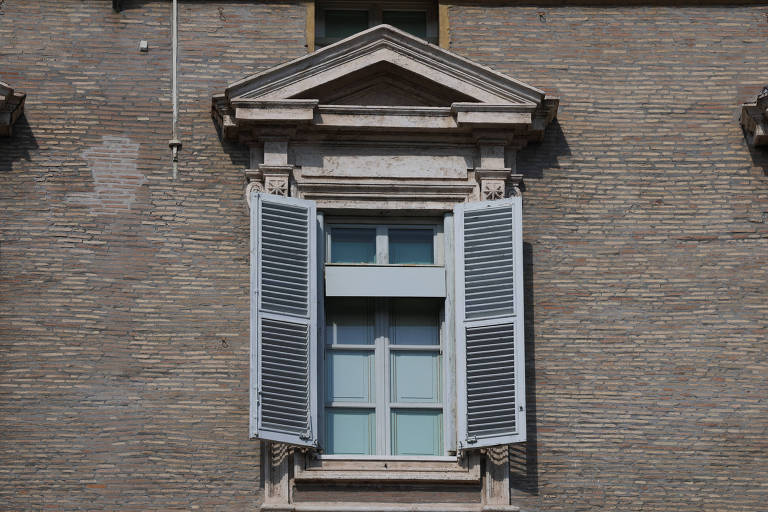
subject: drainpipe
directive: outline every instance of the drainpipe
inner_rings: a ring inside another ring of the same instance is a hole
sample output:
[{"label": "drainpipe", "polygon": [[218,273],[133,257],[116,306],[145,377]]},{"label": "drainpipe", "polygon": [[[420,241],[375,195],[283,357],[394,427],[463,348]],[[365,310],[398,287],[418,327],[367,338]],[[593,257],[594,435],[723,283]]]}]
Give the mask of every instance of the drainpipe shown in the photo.
[{"label": "drainpipe", "polygon": [[172,102],[173,106],[172,129],[172,138],[169,142],[169,147],[171,148],[172,154],[173,180],[177,179],[178,169],[178,153],[182,146],[181,142],[178,138],[178,86],[177,75],[178,53],[178,7],[177,0],[172,0],[172,18],[171,22],[172,28]]}]

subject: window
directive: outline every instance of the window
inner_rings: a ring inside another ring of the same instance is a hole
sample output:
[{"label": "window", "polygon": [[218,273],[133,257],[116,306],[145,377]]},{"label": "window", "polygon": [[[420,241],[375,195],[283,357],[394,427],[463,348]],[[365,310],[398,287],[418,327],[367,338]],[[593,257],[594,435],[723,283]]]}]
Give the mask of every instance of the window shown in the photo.
[{"label": "window", "polygon": [[310,201],[252,192],[252,361],[251,432],[254,437],[316,448],[336,456],[444,456],[454,451],[525,440],[524,378],[523,373],[521,201],[519,197],[459,205],[439,223],[404,223],[327,222]]},{"label": "window", "polygon": [[[437,266],[445,277],[442,261],[442,223],[414,224],[403,222],[383,225],[374,223],[330,223],[326,229],[327,237],[326,266],[334,266],[335,273],[325,272],[329,290],[326,294],[325,310],[326,324],[323,357],[325,366],[321,378],[324,383],[324,421],[321,426],[325,453],[334,455],[427,456],[445,456],[443,435],[444,431],[441,333],[444,299],[426,296],[402,298],[413,293],[408,286],[391,285],[393,274],[385,274],[376,265],[405,266]],[[344,272],[346,266],[372,266],[370,284],[358,291],[376,296],[334,297],[334,281],[349,281],[359,279],[359,274]],[[388,281],[388,291],[384,291],[375,284],[377,275]],[[435,269],[415,268],[409,279],[420,279],[419,270],[428,271]]]},{"label": "window", "polygon": [[416,1],[410,2],[396,1],[364,2],[337,0],[335,1],[317,2],[315,10],[315,46],[322,47],[377,25],[388,24],[433,43],[438,43],[437,3],[429,1]]}]

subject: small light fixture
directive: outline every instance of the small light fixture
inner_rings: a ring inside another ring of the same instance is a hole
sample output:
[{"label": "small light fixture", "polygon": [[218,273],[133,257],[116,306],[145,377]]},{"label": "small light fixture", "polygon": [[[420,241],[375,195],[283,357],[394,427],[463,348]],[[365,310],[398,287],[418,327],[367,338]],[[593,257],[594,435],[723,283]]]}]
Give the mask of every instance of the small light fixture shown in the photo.
[{"label": "small light fixture", "polygon": [[140,52],[148,52],[149,48],[148,47],[148,42],[145,40],[140,40],[138,47]]}]

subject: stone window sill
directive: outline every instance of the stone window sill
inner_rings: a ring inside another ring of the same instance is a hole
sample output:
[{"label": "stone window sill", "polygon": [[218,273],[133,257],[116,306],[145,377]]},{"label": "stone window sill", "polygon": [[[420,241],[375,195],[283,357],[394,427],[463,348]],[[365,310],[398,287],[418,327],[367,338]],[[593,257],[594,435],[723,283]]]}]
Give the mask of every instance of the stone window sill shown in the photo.
[{"label": "stone window sill", "polygon": [[474,454],[459,459],[448,461],[443,460],[431,461],[383,459],[319,459],[312,456],[297,453],[294,457],[294,477],[296,481],[390,481],[479,482],[481,477],[479,456]]}]

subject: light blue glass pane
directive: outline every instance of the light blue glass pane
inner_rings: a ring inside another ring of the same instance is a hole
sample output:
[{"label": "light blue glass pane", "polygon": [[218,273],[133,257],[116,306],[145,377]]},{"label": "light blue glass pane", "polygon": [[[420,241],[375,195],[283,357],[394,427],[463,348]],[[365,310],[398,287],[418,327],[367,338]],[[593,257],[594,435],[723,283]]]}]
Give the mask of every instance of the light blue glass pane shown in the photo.
[{"label": "light blue glass pane", "polygon": [[440,403],[440,363],[439,354],[433,352],[427,353],[404,351],[392,351],[391,356],[391,401],[402,403]]},{"label": "light blue glass pane", "polygon": [[433,233],[433,229],[389,229],[388,233],[389,241],[389,264],[434,264]]},{"label": "light blue glass pane", "polygon": [[443,455],[442,411],[414,410],[396,410],[392,412],[391,446],[393,455]]},{"label": "light blue glass pane", "polygon": [[344,38],[356,33],[367,29],[369,25],[369,16],[368,11],[350,10],[325,10],[325,35],[329,38]]},{"label": "light blue glass pane", "polygon": [[341,228],[333,227],[331,233],[331,263],[375,263],[376,249],[376,228]]},{"label": "light blue glass pane", "polygon": [[426,12],[421,11],[383,11],[382,16],[382,23],[394,26],[419,38],[426,39],[427,19]]},{"label": "light blue glass pane", "polygon": [[335,299],[326,301],[326,344],[374,344],[373,314],[370,302],[364,299],[354,298],[356,299]]},{"label": "light blue glass pane", "polygon": [[326,453],[331,454],[370,455],[375,454],[375,413],[367,410],[326,409]]},{"label": "light blue glass pane", "polygon": [[328,401],[351,402],[370,402],[373,388],[373,353],[365,351],[342,351],[332,350],[326,353],[327,366],[326,383],[326,394]]},{"label": "light blue glass pane", "polygon": [[440,302],[424,299],[399,299],[392,302],[391,317],[391,338],[393,344],[402,345],[439,345],[439,318]]}]

